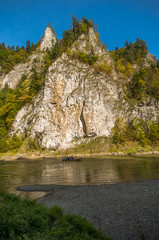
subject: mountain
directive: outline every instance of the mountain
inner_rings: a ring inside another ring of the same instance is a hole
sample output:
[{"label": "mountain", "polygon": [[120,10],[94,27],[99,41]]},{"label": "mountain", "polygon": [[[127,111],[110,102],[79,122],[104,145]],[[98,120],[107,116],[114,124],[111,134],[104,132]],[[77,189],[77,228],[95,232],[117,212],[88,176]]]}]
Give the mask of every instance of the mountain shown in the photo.
[{"label": "mountain", "polygon": [[[125,46],[123,49],[117,49],[110,53],[100,41],[99,36],[91,22],[85,19],[79,22],[74,18],[73,28],[64,33],[63,38],[59,44],[51,27],[46,28],[44,36],[38,48],[22,63],[16,64],[12,70],[4,76],[3,85],[3,89],[9,88],[11,92],[15,94],[17,103],[17,89],[21,89],[21,94],[19,99],[23,99],[21,106],[18,105],[15,116],[13,117],[8,129],[10,136],[18,136],[23,139],[28,138],[36,139],[40,148],[55,149],[65,149],[73,146],[82,139],[87,138],[97,138],[103,136],[118,138],[121,142],[123,132],[131,132],[136,131],[133,137],[143,138],[142,134],[149,138],[146,131],[150,133],[150,128],[157,125],[159,109],[158,96],[154,83],[149,76],[159,78],[157,63],[152,55],[149,53],[145,43],[138,39],[136,43]],[[2,119],[6,121],[5,116],[6,112],[1,108],[5,113],[1,115]],[[158,128],[155,133],[158,136]],[[29,89],[33,89],[31,94]]]}]

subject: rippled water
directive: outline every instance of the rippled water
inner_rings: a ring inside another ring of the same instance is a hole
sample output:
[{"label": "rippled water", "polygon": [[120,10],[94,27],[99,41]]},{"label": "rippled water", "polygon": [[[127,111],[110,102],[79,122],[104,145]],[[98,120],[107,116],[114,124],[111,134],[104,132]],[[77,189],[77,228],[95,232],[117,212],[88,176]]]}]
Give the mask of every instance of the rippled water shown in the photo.
[{"label": "rippled water", "polygon": [[[0,189],[6,190],[9,192],[18,193],[16,189],[19,186],[23,185],[46,184],[74,185],[86,185],[90,184],[93,185],[109,183],[115,183],[125,181],[134,181],[146,179],[152,179],[159,178],[159,156],[153,156],[149,157],[147,156],[145,157],[124,157],[112,158],[114,157],[84,159],[78,162],[67,162],[63,163],[61,160],[57,159],[22,160],[12,161],[0,161]],[[41,196],[43,193],[39,195],[35,194],[35,198]],[[29,196],[30,192],[26,194]],[[33,193],[31,196],[34,198]]]}]

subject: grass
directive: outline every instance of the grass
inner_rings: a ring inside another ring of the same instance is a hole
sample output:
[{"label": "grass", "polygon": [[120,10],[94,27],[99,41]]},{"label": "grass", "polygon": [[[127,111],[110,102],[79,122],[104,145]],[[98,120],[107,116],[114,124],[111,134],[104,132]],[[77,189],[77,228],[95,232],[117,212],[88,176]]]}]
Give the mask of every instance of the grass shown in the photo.
[{"label": "grass", "polygon": [[61,155],[65,155],[88,154],[100,154],[100,153],[104,154],[110,153],[121,152],[125,154],[126,155],[132,153],[137,153],[155,151],[159,151],[159,142],[158,142],[155,144],[147,144],[144,146],[142,146],[139,142],[135,141],[125,141],[124,143],[120,144],[116,144],[112,142],[111,138],[103,137],[95,137],[93,138],[85,138],[80,144],[77,140],[75,143],[75,146],[72,148],[64,150],[54,152],[54,155],[57,156],[61,154]]},{"label": "grass", "polygon": [[95,229],[95,227],[85,219],[81,217],[70,214],[64,215],[62,209],[56,206],[50,209],[40,204],[36,203],[36,201],[23,199],[18,196],[2,192],[0,192],[0,239],[2,240],[6,239],[11,240],[112,240],[101,232]]},{"label": "grass", "polygon": [[30,158],[51,157],[49,158],[56,157],[60,157],[63,155],[67,155],[65,156],[72,155],[76,156],[83,155],[93,156],[98,155],[116,155],[127,155],[140,154],[150,153],[154,151],[158,151],[159,153],[159,141],[154,142],[156,143],[150,144],[151,143],[144,145],[146,146],[141,145],[138,141],[126,141],[123,143],[119,143],[117,144],[113,143],[112,139],[107,137],[94,137],[90,138],[78,139],[73,142],[74,147],[67,149],[56,150],[38,149],[27,149],[25,145],[27,142],[24,143],[17,153],[13,152],[9,152],[0,154],[1,159],[7,159],[7,161],[10,157],[11,159],[15,157],[15,159],[20,155],[26,158]]}]

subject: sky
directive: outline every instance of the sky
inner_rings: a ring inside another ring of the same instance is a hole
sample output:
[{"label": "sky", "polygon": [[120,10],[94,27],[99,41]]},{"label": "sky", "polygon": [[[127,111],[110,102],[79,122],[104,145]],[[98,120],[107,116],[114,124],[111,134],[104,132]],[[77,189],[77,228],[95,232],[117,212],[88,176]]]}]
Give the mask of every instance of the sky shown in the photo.
[{"label": "sky", "polygon": [[116,46],[120,47],[124,47],[125,41],[134,42],[138,38],[145,40],[149,49],[150,53],[159,58],[159,0],[62,0],[0,0],[0,43],[4,42],[6,46],[10,45],[19,46],[26,46],[26,41],[29,40],[35,44],[42,36],[48,23],[51,24],[58,38],[61,39],[63,30],[68,30],[72,23],[72,15],[73,15],[80,19],[84,16],[88,19],[92,19],[98,26],[98,33],[99,31],[101,41],[105,43],[109,50],[114,50]]}]

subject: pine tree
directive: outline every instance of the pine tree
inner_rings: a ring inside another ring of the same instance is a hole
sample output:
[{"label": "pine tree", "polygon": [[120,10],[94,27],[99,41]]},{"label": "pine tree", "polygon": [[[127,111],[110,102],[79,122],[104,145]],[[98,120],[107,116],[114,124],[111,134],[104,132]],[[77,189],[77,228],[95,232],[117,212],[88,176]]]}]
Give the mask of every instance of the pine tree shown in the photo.
[{"label": "pine tree", "polygon": [[30,43],[29,39],[26,44],[26,51],[29,53],[31,49]]}]

